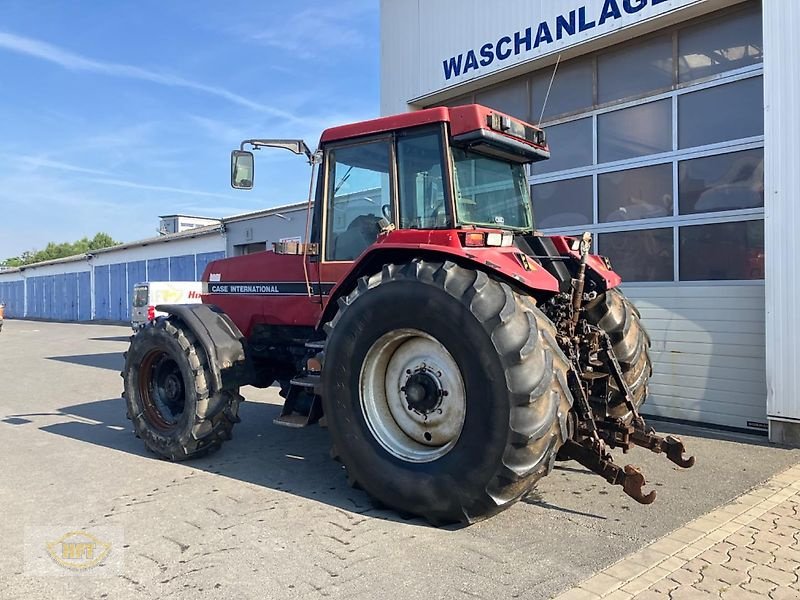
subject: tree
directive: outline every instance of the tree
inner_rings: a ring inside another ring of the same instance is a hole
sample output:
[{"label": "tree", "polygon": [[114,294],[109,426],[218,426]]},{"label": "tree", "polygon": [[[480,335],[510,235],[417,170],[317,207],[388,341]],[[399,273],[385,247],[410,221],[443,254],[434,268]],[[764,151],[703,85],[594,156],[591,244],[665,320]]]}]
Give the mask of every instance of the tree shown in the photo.
[{"label": "tree", "polygon": [[45,261],[88,253],[100,249],[120,244],[105,232],[99,232],[91,239],[84,237],[74,242],[51,242],[42,250],[26,250],[20,256],[12,257],[0,262],[0,266],[13,267],[18,267]]}]

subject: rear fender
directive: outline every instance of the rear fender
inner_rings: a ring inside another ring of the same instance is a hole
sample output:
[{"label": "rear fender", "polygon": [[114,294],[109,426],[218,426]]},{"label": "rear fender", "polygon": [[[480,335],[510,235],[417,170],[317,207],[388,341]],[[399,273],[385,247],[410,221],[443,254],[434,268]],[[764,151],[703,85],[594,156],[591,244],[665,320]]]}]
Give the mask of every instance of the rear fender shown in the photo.
[{"label": "rear fender", "polygon": [[171,305],[158,305],[155,309],[179,318],[192,333],[204,350],[212,378],[211,386],[214,392],[238,388],[254,380],[254,373],[245,351],[245,338],[239,329],[228,316],[216,306],[203,304],[175,304]]},{"label": "rear fender", "polygon": [[[383,241],[373,245],[355,261],[347,273],[332,290],[318,323],[318,327],[330,320],[337,310],[337,299],[353,290],[359,277],[379,272],[384,264],[407,262],[415,258],[443,261],[449,260],[463,267],[483,271],[518,288],[525,290],[535,296],[556,294],[559,290],[559,283],[551,274],[533,260],[521,258],[522,254],[516,247],[489,247],[463,248],[455,231],[431,231],[426,233],[432,238],[426,243],[403,243]],[[403,230],[391,233],[391,238],[396,238]],[[421,233],[414,231],[417,236]]]}]

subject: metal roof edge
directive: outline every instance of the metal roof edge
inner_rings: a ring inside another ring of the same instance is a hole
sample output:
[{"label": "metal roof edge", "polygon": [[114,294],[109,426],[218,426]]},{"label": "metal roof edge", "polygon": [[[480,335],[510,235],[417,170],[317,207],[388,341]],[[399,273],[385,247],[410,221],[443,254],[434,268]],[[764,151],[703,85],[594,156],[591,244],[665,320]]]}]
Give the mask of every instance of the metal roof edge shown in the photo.
[{"label": "metal roof edge", "polygon": [[306,208],[308,204],[307,200],[296,203],[281,205],[247,213],[243,213],[222,218],[222,224],[242,221],[263,216],[269,216],[283,212]]}]

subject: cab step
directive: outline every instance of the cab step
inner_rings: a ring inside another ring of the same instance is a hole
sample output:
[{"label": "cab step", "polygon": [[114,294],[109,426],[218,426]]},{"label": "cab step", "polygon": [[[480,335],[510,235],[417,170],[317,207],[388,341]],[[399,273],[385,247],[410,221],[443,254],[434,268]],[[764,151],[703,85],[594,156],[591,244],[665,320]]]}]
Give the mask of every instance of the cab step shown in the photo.
[{"label": "cab step", "polygon": [[280,415],[272,420],[275,425],[293,428],[301,428],[317,422],[322,415],[321,401],[317,391],[320,384],[320,375],[316,373],[307,373],[291,380],[284,404]]},{"label": "cab step", "polygon": [[291,414],[281,415],[273,419],[273,424],[280,426],[292,428],[301,428],[309,425],[307,415],[293,413]]},{"label": "cab step", "polygon": [[310,373],[303,376],[298,377],[290,381],[290,385],[305,388],[317,388],[321,381],[320,374],[312,374]]}]

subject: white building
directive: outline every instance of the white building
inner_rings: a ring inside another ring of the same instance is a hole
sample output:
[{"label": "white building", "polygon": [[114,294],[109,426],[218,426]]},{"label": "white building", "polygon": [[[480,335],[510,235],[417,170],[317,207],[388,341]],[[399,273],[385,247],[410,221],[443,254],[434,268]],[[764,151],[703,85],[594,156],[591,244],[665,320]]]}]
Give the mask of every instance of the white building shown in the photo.
[{"label": "white building", "polygon": [[219,224],[221,220],[214,218],[177,214],[171,215],[163,215],[159,217],[160,223],[158,233],[164,235],[174,233],[180,233],[192,229]]},{"label": "white building", "polygon": [[286,241],[301,241],[305,236],[309,209],[308,202],[300,202],[232,216],[223,219],[228,256],[237,256],[272,249],[272,243]]},{"label": "white building", "polygon": [[800,316],[795,309],[799,216],[792,197],[800,187],[800,71],[797,66],[800,5],[794,2],[743,0],[443,0],[420,2],[381,0],[381,111],[386,114],[445,104],[482,103],[545,127],[553,157],[530,172],[538,228],[548,232],[594,232],[599,252],[608,255],[625,280],[624,291],[637,302],[652,337],[655,368],[646,412],[658,417],[759,433],[768,429],[773,440],[800,443],[800,403],[794,393],[800,383],[796,342],[800,335]]}]

